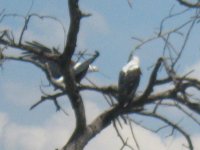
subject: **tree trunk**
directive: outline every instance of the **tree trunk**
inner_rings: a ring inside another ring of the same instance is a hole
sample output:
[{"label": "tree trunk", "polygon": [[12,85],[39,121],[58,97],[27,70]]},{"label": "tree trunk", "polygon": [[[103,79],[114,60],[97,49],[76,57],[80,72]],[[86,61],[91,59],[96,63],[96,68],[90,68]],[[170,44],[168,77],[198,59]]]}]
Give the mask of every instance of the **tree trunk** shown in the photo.
[{"label": "tree trunk", "polygon": [[71,137],[67,143],[62,149],[63,150],[83,150],[83,149],[91,139],[99,133],[104,129],[111,124],[112,120],[113,120],[121,113],[121,109],[118,108],[120,107],[114,107],[109,110],[106,111],[95,119],[94,121],[83,130],[76,129]]}]

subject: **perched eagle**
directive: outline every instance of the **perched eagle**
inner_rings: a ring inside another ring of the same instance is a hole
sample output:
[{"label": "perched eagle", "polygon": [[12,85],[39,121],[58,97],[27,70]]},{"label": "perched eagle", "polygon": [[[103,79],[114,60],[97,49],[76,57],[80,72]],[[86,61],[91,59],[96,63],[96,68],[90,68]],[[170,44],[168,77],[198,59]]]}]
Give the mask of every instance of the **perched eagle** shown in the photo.
[{"label": "perched eagle", "polygon": [[[98,67],[93,65],[89,65],[88,69],[86,69],[80,72],[78,71],[76,72],[78,66],[82,65],[83,64],[79,62],[77,63],[73,66],[73,68],[75,72],[75,79],[77,83],[80,83],[83,78],[85,77],[86,73],[98,72],[99,71]],[[59,74],[59,76],[54,75],[56,82],[61,83],[65,82],[64,81],[64,77],[63,76]]]},{"label": "perched eagle", "polygon": [[[94,55],[90,58],[86,60],[83,62],[77,62],[71,61],[71,65],[73,69],[75,77],[76,82],[78,83],[82,82],[81,81],[85,76],[87,72],[97,72],[98,70],[99,69],[95,66],[91,65],[99,55],[99,53],[97,50]],[[38,55],[31,52],[25,52],[23,53],[25,57],[29,57],[32,59],[34,59],[34,61],[45,64],[49,64],[48,65],[53,77],[56,81],[56,82],[61,83],[63,82],[64,78],[62,74],[59,66],[56,62],[49,60],[47,60],[42,57],[38,56]],[[31,48],[35,48],[39,50],[43,51],[47,53],[60,54],[58,50],[54,48],[53,49],[49,48],[46,46],[35,41],[31,42],[26,42],[26,46],[30,47]]]},{"label": "perched eagle", "polygon": [[[86,60],[83,62],[76,62],[78,63],[72,62],[73,72],[74,70],[75,79],[77,83],[80,83],[81,81],[85,76],[87,72],[98,72],[98,67],[96,66],[91,65],[99,55],[99,53],[97,50],[94,55],[90,58]],[[57,82],[61,82],[60,83],[64,81],[64,77],[62,76],[61,76],[55,80],[57,80]]]},{"label": "perched eagle", "polygon": [[119,98],[119,104],[123,105],[125,104],[129,104],[133,98],[138,87],[140,80],[141,71],[139,65],[140,65],[140,61],[138,57],[134,56],[133,56],[131,60],[124,66],[120,72],[119,76],[118,89],[119,95],[118,100]]},{"label": "perched eagle", "polygon": [[81,83],[80,82],[85,76],[87,72],[97,72],[98,70],[99,69],[95,66],[93,66],[91,65],[99,55],[99,52],[97,51],[95,51],[95,53],[92,57],[85,61],[81,63],[79,63],[79,62],[75,64],[73,68],[74,70],[75,75],[75,79],[77,83]]}]

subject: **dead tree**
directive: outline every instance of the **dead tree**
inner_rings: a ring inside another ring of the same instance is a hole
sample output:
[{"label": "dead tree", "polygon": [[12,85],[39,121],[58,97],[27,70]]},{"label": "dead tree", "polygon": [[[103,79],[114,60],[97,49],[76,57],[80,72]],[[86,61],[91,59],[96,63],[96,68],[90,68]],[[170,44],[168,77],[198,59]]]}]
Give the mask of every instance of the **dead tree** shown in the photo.
[{"label": "dead tree", "polygon": [[[194,25],[199,21],[199,11],[189,20],[183,24],[166,32],[163,31],[163,24],[166,20],[184,13],[182,12],[176,14],[170,13],[161,23],[159,32],[155,36],[151,37],[146,40],[139,40],[139,44],[135,46],[134,51],[140,48],[147,43],[161,38],[164,42],[163,55],[158,58],[153,68],[146,88],[140,93],[135,94],[131,103],[122,107],[118,102],[118,85],[103,86],[101,87],[97,85],[83,85],[76,82],[76,75],[72,64],[75,53],[78,35],[82,18],[91,16],[82,12],[79,7],[79,0],[68,0],[70,19],[70,24],[64,49],[62,53],[55,48],[51,48],[39,42],[33,41],[29,41],[23,42],[24,34],[28,28],[30,21],[34,16],[43,19],[51,19],[58,21],[57,19],[49,16],[41,16],[37,14],[29,14],[25,16],[21,16],[16,14],[4,14],[4,10],[0,14],[0,22],[2,22],[6,17],[13,16],[24,18],[24,24],[19,39],[15,39],[12,31],[8,30],[0,31],[0,52],[1,66],[5,60],[11,60],[32,63],[43,71],[53,87],[61,92],[56,91],[53,94],[43,95],[38,103],[34,104],[31,108],[32,109],[46,100],[52,100],[59,111],[60,107],[57,102],[62,95],[67,95],[74,111],[76,122],[73,133],[61,150],[82,150],[86,145],[92,139],[105,128],[112,124],[114,127],[123,144],[121,149],[127,147],[133,149],[125,138],[121,135],[118,126],[122,120],[132,128],[133,124],[138,124],[147,129],[147,128],[129,116],[136,114],[142,116],[153,118],[166,124],[162,127],[158,128],[159,131],[167,127],[171,127],[173,133],[174,129],[184,136],[187,141],[188,149],[193,150],[193,146],[192,141],[189,135],[185,130],[181,128],[177,122],[170,121],[167,117],[161,115],[157,110],[161,107],[173,107],[181,111],[193,119],[193,121],[200,125],[200,119],[193,116],[193,114],[200,115],[200,101],[194,98],[187,90],[190,88],[194,88],[199,91],[200,89],[200,80],[187,76],[190,74],[179,75],[176,69],[176,65],[181,57]],[[103,94],[105,98],[110,106],[110,108],[100,114],[89,125],[86,121],[85,107],[83,102],[84,100],[80,94],[80,92],[85,90],[94,91]],[[170,36],[173,34],[178,34],[185,26],[190,26],[185,35],[184,41],[180,50],[176,50],[170,40]],[[53,74],[51,66],[48,64],[54,64],[63,78],[63,82],[57,82],[57,81]],[[191,3],[188,1],[177,0],[180,4],[193,9],[199,9],[199,2],[195,3]],[[15,48],[22,52],[20,56],[6,54],[7,48]],[[161,92],[154,91],[156,87],[161,87],[170,83],[171,87]],[[162,78],[158,77],[161,69],[165,73],[165,77]],[[131,129],[131,131],[138,150],[139,146]],[[144,107],[152,105],[151,109],[147,109]],[[83,53],[79,53],[79,56],[86,55]],[[138,39],[140,38],[133,37],[133,39]],[[174,50],[173,54],[169,52]],[[170,53],[166,54],[166,50]],[[130,55],[133,55],[133,51]]]}]

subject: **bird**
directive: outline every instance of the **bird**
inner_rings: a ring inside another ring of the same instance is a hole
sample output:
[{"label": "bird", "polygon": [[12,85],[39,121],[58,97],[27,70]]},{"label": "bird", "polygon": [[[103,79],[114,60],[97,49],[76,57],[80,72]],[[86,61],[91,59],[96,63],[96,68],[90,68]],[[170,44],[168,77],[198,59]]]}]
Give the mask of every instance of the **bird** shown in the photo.
[{"label": "bird", "polygon": [[118,87],[118,98],[119,104],[124,106],[125,104],[128,105],[132,100],[135,95],[137,89],[139,85],[141,73],[140,65],[140,61],[139,57],[135,56],[133,56],[129,62],[125,65],[122,68],[119,74]]},{"label": "bird", "polygon": [[[85,76],[87,72],[97,72],[99,71],[97,66],[95,66],[91,65],[99,55],[99,51],[95,51],[95,53],[92,57],[88,59],[83,62],[76,62],[72,60],[71,59],[71,64],[70,64],[73,70],[75,78],[75,81],[78,83],[82,82],[81,81]],[[45,58],[41,57],[38,55],[31,52],[24,52],[23,55],[25,57],[29,57],[35,61],[48,65],[50,70],[53,77],[57,83],[61,83],[64,82],[64,77],[60,69],[59,64],[51,60],[43,59]],[[52,50],[46,46],[35,41],[31,42],[26,42],[26,46],[28,46],[32,48],[36,48],[42,51],[47,53],[60,54],[58,50],[54,48]]]},{"label": "bird", "polygon": [[[75,62],[73,61],[71,62],[75,78],[75,81],[78,83],[80,83],[83,78],[84,78],[87,73],[98,72],[99,70],[97,66],[91,65],[96,59],[99,55],[99,52],[97,51],[95,51],[95,53],[92,57],[88,59],[83,62]],[[60,77],[56,79],[56,82],[61,83],[65,82],[64,81],[64,77],[62,74]]]},{"label": "bird", "polygon": [[81,63],[76,63],[73,68],[75,76],[75,79],[77,83],[80,83],[81,81],[85,76],[87,72],[97,72],[98,70],[99,69],[95,66],[91,65],[96,59],[99,55],[99,52],[97,51],[95,51],[95,53],[92,57]]},{"label": "bird", "polygon": [[[100,71],[99,70],[99,68],[97,66],[93,65],[89,65],[88,69],[84,70],[79,73],[79,71],[77,71],[77,66],[79,70],[79,66],[83,64],[79,62],[77,63],[73,66],[73,70],[75,71],[75,79],[77,83],[80,83],[83,78],[85,77],[86,73],[91,73]],[[57,76],[54,75],[55,81],[58,83],[63,83],[64,81],[64,77],[63,75]]]}]

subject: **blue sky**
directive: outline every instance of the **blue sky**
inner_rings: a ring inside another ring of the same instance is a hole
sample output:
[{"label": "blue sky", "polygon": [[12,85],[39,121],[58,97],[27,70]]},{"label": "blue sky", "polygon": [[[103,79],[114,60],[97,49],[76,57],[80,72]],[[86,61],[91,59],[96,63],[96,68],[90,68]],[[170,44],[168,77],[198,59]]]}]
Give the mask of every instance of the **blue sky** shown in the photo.
[{"label": "blue sky", "polygon": [[[56,112],[53,103],[48,101],[42,104],[32,111],[28,111],[30,106],[39,100],[41,94],[39,87],[41,83],[49,84],[45,76],[42,71],[30,64],[8,61],[4,63],[3,68],[0,72],[0,128],[0,149],[5,150],[33,150],[52,149],[63,145],[68,137],[67,132],[69,135],[73,128],[74,120],[73,113],[69,104],[64,97],[60,102],[62,106],[70,115],[66,116],[61,112]],[[126,0],[104,0],[98,1],[84,0],[80,0],[80,7],[84,12],[93,14],[91,17],[82,19],[78,42],[77,50],[83,50],[87,49],[90,53],[99,50],[101,55],[95,63],[100,68],[100,72],[109,77],[106,77],[99,73],[88,76],[100,85],[112,83],[117,85],[118,75],[121,68],[126,62],[130,53],[139,42],[134,40],[130,37],[138,37],[143,40],[156,35],[154,33],[159,31],[159,26],[162,19],[169,14],[170,7],[174,6],[173,12],[178,12],[186,8],[181,6],[174,0],[153,0],[149,1],[145,0],[132,0],[133,9],[130,8]],[[61,25],[50,20],[43,21],[35,18],[30,23],[29,28],[25,35],[25,40],[36,40],[48,45],[58,47],[62,50],[64,42],[64,34]],[[193,68],[197,69],[194,76],[198,77],[199,73],[198,69],[200,65],[199,58],[200,54],[199,47],[199,26],[197,24],[193,31],[182,58],[177,67],[180,73],[184,73]],[[67,29],[69,22],[67,6],[67,0],[35,0],[30,12],[57,17]],[[136,53],[141,59],[141,66],[143,74],[140,86],[141,91],[147,83],[150,71],[148,68],[153,65],[157,58],[162,54],[163,42],[158,40],[140,48]],[[142,129],[137,126],[135,127],[139,139],[145,138],[149,139],[148,149],[155,149],[149,145],[153,140],[162,150],[168,149],[181,149],[177,145],[184,140],[180,137],[175,138],[172,147],[166,146],[173,139],[168,139],[164,141],[160,137]],[[90,121],[99,113],[107,107],[102,96],[84,92],[82,94],[85,99],[87,114]],[[0,11],[5,8],[5,13],[15,13],[25,15],[28,11],[32,2],[31,0],[15,0],[0,0]],[[114,149],[120,146],[120,142],[116,139],[119,144],[114,144],[115,140],[108,143],[101,139],[109,139],[116,135],[110,126],[92,142],[88,145],[86,149],[91,150],[97,145],[107,145],[109,149]],[[22,19],[9,17],[0,24],[0,30],[7,28],[12,28],[18,37],[21,30]],[[190,16],[195,12],[191,10],[186,14],[167,21],[163,28],[167,30],[174,27],[188,20]],[[189,122],[186,121],[187,125],[194,127],[189,131],[195,135],[194,141],[198,141],[200,137],[197,127]],[[176,47],[181,48],[183,37],[174,34],[172,43],[176,43]],[[172,111],[170,115],[175,113],[180,119],[179,112]],[[130,135],[126,127],[123,134]],[[9,53],[13,52],[16,53],[16,50],[7,49]],[[32,142],[36,139],[40,139],[42,142]],[[45,89],[46,93],[52,91],[52,89]],[[19,135],[21,137],[27,136],[27,138],[18,139]],[[154,122],[150,120],[150,124],[153,126]],[[142,150],[148,148],[143,145]]]}]

